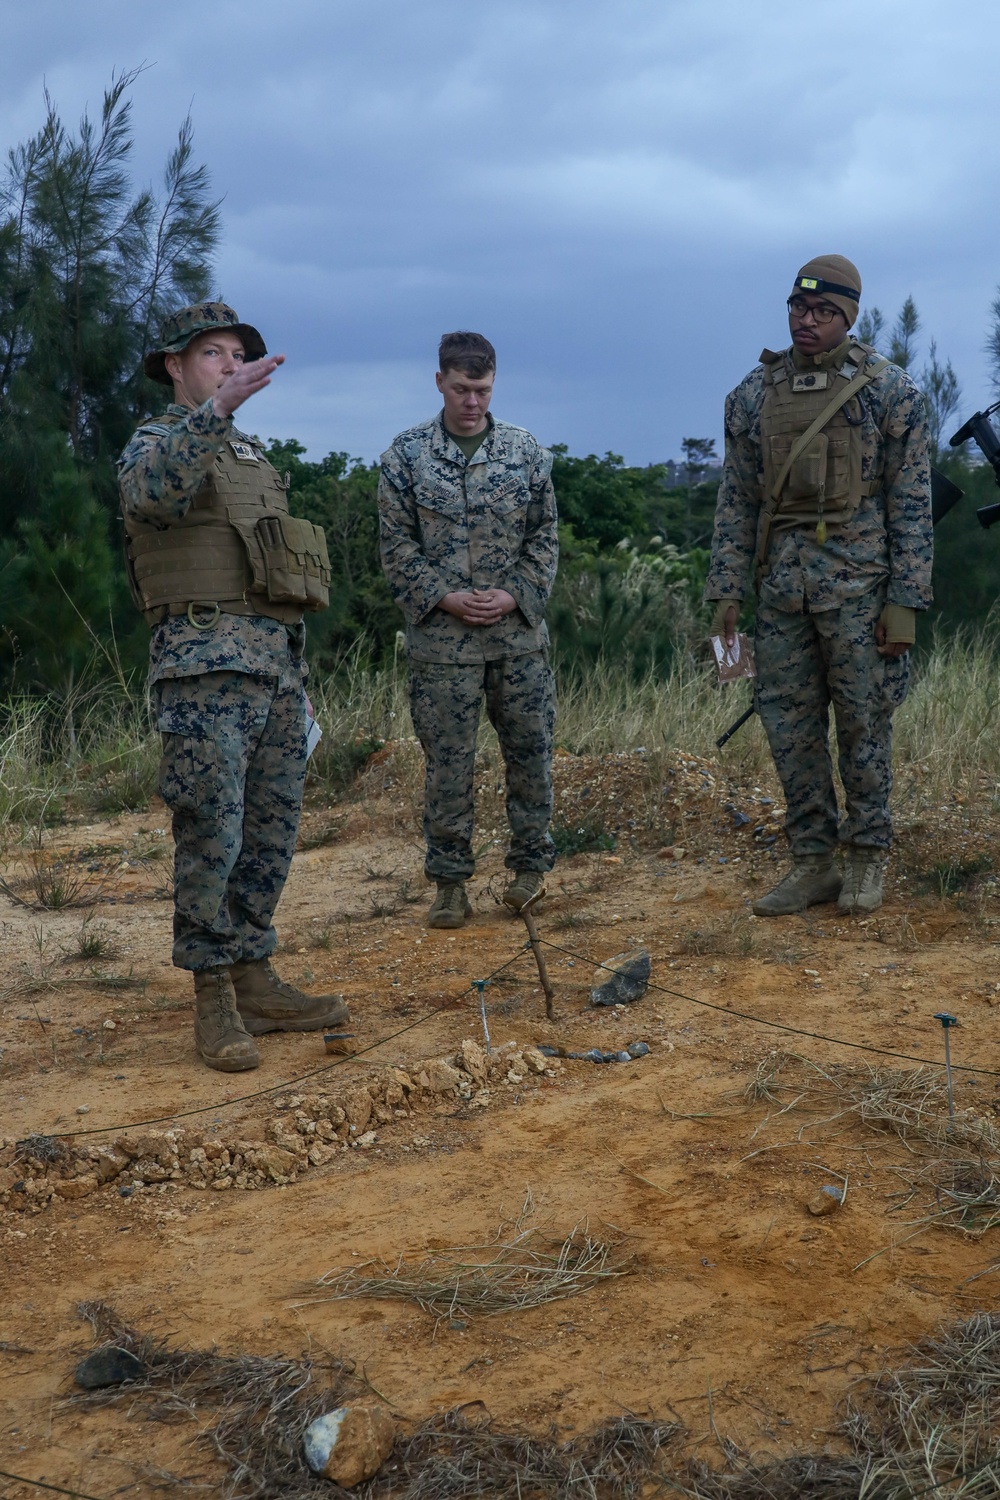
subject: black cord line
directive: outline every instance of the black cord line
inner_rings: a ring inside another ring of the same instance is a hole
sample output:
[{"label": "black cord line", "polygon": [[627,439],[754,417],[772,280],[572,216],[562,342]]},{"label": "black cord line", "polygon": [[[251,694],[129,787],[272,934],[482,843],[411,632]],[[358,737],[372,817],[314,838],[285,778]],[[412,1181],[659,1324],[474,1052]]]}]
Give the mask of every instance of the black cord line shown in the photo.
[{"label": "black cord line", "polygon": [[[338,1067],[361,1058],[450,1009],[458,998],[476,987],[473,981],[466,989],[451,997],[445,1002],[429,1010],[417,1019],[382,1037],[355,1052],[336,1059],[332,1062],[274,1085],[239,1096],[149,1119],[67,1132],[56,1129],[34,1133],[65,1140],[142,1128],[220,1110],[296,1087],[307,1080],[323,1075]],[[493,970],[480,982],[488,983],[523,957],[530,946],[526,943],[520,951]]]},{"label": "black cord line", "polygon": [[66,1496],[72,1497],[76,1500],[98,1500],[98,1498],[76,1489],[69,1489],[39,1480],[1,1470],[0,1477],[12,1480]]},{"label": "black cord line", "polygon": [[[930,1059],[869,1044],[832,1036],[796,1027],[682,993],[654,983],[650,980],[647,984],[648,989],[683,1000],[691,1004],[716,1011],[728,1017],[734,1017],[789,1034],[826,1042],[830,1044],[936,1067],[941,1067],[940,1059]],[[580,961],[615,974],[620,972],[609,965],[595,960],[586,954],[567,949],[540,936],[539,941],[545,946]],[[952,1062],[951,1069],[1000,1079],[1000,1071]]]},{"label": "black cord line", "polygon": [[[416,1020],[352,1053],[325,1065],[263,1089],[225,1100],[149,1119],[67,1132],[54,1129],[43,1134],[66,1140],[142,1128],[220,1110],[298,1086],[368,1054],[422,1025],[450,1008],[459,996],[455,995],[443,1004],[432,1008]],[[851,1049],[934,1067],[940,1067],[940,1060],[829,1035],[794,1026],[686,994],[650,981],[647,987],[654,991],[721,1014],[784,1033]],[[545,947],[613,974],[619,971],[585,953],[569,949],[540,936],[539,941]],[[517,953],[486,975],[483,982],[487,983],[525,956],[531,945],[527,942]],[[986,1077],[1000,1078],[1000,1071],[953,1062],[953,1070]],[[473,981],[460,995],[474,990],[476,986]]]}]

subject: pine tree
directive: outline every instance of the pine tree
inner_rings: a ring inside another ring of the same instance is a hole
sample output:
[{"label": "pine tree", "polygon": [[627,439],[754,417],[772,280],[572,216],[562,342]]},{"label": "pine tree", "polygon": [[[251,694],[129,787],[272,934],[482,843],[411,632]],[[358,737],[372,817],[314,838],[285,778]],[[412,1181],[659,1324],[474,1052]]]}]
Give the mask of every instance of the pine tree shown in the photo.
[{"label": "pine tree", "polygon": [[[63,619],[67,625],[66,650],[75,662],[62,590],[67,584],[58,538],[75,539],[91,563],[73,581],[81,614],[100,630],[123,592],[111,536],[117,504],[115,461],[141,414],[155,399],[140,370],[141,354],[167,310],[208,294],[210,261],[218,234],[218,207],[208,196],[208,171],[193,163],[191,119],[185,119],[167,163],[161,195],[133,186],[129,165],[132,150],[130,90],[141,69],[114,77],[96,121],[85,115],[75,135],[66,128],[47,93],[45,122],[34,138],[10,151],[0,189],[0,490],[6,498],[0,524],[3,549],[4,626],[16,636],[21,671],[43,688],[66,684],[66,671],[58,666],[46,642],[46,622]],[[99,601],[86,580],[102,580]]]}]

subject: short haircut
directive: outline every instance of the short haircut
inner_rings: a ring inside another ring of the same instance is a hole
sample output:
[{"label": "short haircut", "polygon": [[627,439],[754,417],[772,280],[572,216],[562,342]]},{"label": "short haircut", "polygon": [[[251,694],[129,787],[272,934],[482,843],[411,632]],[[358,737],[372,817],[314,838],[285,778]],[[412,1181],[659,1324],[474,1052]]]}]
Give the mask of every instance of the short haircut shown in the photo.
[{"label": "short haircut", "polygon": [[482,379],[496,371],[496,357],[494,347],[482,334],[461,330],[442,335],[439,346],[439,367],[442,375],[450,369],[458,369],[475,379]]}]

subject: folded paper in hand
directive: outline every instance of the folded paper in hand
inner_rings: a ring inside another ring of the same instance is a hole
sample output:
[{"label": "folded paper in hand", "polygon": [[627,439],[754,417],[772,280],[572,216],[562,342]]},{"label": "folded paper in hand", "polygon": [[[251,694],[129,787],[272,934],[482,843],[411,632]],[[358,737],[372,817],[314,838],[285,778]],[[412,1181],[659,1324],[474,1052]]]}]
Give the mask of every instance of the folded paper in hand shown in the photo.
[{"label": "folded paper in hand", "polygon": [[716,662],[719,682],[728,682],[757,676],[752,647],[746,634],[739,633],[730,647],[721,635],[713,635],[710,640]]}]

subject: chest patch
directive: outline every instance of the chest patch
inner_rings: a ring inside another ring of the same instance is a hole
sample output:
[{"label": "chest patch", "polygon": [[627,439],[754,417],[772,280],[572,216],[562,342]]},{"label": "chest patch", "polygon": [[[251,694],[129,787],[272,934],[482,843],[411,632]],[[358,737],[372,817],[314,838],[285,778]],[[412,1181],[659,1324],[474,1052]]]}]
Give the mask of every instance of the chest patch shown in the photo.
[{"label": "chest patch", "polygon": [[794,373],[791,379],[791,390],[797,393],[824,390],[829,386],[829,372],[825,370],[816,370],[818,371]]},{"label": "chest patch", "polygon": [[259,461],[258,456],[251,445],[247,443],[230,439],[229,445],[235,457],[239,461],[257,464]]}]

